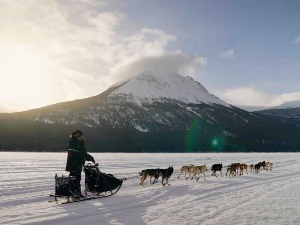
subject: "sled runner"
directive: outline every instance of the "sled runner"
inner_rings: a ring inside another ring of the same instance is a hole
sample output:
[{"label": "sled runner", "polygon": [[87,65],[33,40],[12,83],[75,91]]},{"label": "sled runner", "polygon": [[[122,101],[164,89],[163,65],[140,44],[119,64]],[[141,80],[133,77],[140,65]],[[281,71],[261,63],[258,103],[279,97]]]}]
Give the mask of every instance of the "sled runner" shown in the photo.
[{"label": "sled runner", "polygon": [[122,186],[123,180],[118,179],[111,174],[107,174],[103,173],[99,170],[98,164],[93,165],[91,163],[84,165],[85,179],[85,186],[84,195],[81,194],[79,190],[77,190],[75,185],[76,177],[70,176],[64,176],[58,177],[60,176],[55,175],[55,193],[49,195],[55,198],[54,201],[49,202],[58,202],[58,198],[64,198],[68,201],[61,203],[63,204],[75,202],[83,201],[111,196],[117,193]]}]

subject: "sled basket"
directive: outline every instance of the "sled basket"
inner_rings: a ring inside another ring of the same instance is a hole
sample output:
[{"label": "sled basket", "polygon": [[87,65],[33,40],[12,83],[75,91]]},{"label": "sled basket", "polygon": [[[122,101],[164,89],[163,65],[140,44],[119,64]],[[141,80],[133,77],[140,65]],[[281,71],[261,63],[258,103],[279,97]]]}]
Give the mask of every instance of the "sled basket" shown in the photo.
[{"label": "sled basket", "polygon": [[88,164],[87,166],[84,166],[85,177],[85,183],[86,191],[88,192],[92,192],[95,194],[99,194],[105,192],[111,192],[111,194],[115,194],[120,188],[123,182],[123,180],[121,180],[115,177],[111,174],[106,174],[99,171],[98,165],[92,165]]},{"label": "sled basket", "polygon": [[119,188],[122,185],[123,181],[114,177],[113,175],[109,174],[101,173],[99,177],[98,178],[98,192],[100,193],[105,192],[112,191]]}]

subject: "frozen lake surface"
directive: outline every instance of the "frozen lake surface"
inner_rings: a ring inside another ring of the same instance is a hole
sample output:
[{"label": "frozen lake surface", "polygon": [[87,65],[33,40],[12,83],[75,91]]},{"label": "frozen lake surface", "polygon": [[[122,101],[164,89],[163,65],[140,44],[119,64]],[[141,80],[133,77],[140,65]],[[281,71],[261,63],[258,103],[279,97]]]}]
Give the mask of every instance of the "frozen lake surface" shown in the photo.
[{"label": "frozen lake surface", "polygon": [[[136,176],[141,169],[173,166],[176,172],[183,165],[193,164],[198,165],[206,164],[209,169],[207,173],[207,181],[203,181],[203,175],[198,182],[194,180],[177,179],[177,174],[172,176],[168,183],[172,185],[163,187],[160,183],[150,186],[148,178],[145,182],[145,187],[139,186],[139,178],[132,179],[125,181],[119,192],[114,196],[108,198],[63,205],[48,202],[50,193],[54,190],[54,177],[55,173],[68,175],[64,170],[67,153],[15,153],[1,152],[0,163],[0,224],[95,224],[137,225],[150,224],[232,224],[300,224],[300,168],[300,154],[294,153],[242,153],[212,154],[150,154],[102,153],[92,154],[100,165],[100,169],[104,172],[113,174],[119,178]],[[210,166],[215,163],[222,163],[226,166],[234,162],[253,164],[263,160],[274,162],[273,171],[263,171],[258,174],[245,174],[236,178],[220,177],[211,177]]]}]

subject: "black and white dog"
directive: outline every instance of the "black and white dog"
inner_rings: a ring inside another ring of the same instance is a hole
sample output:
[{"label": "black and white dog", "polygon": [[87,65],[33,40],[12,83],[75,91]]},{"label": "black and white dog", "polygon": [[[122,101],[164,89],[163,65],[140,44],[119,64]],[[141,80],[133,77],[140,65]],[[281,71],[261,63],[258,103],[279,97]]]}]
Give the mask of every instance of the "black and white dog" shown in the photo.
[{"label": "black and white dog", "polygon": [[211,170],[212,171],[213,171],[212,175],[210,176],[216,176],[217,178],[216,172],[219,171],[220,171],[222,177],[223,177],[222,172],[222,166],[223,168],[222,164],[223,163],[219,164],[216,164],[212,165]]},{"label": "black and white dog", "polygon": [[[165,186],[166,184],[171,185],[168,183],[168,179],[170,178],[174,171],[173,167],[169,167],[168,169],[160,169],[160,175],[162,178],[162,185]],[[164,183],[164,180],[166,180],[166,183]]]}]

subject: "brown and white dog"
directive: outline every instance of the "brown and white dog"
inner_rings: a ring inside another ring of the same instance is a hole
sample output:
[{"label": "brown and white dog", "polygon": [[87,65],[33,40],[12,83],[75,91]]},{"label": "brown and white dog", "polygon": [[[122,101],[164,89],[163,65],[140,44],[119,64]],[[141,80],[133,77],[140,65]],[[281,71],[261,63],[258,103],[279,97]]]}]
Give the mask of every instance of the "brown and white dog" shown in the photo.
[{"label": "brown and white dog", "polygon": [[265,165],[265,168],[267,171],[272,170],[273,166],[273,163],[269,162],[268,161]]},{"label": "brown and white dog", "polygon": [[[186,181],[190,176],[191,169],[195,166],[191,164],[188,166],[182,166],[180,170],[179,169],[179,174],[178,178],[180,178],[180,177],[184,172]],[[189,175],[189,177],[186,177],[187,172]]]},{"label": "brown and white dog", "polygon": [[255,173],[254,166],[255,165],[251,164],[249,166],[249,172],[251,173]]},{"label": "brown and white dog", "polygon": [[[206,181],[205,174],[206,171],[208,171],[206,165],[201,165],[203,166],[195,166],[191,169],[191,173],[194,175],[191,177],[191,181],[195,176],[196,180],[197,182],[200,178],[200,174],[203,173],[204,177],[205,182]],[[198,178],[197,176],[198,174]]]},{"label": "brown and white dog", "polygon": [[233,163],[229,166],[228,166],[226,174],[226,177],[229,172],[229,178],[230,176],[233,177],[234,175],[234,178],[237,174],[237,168],[241,166],[240,165],[239,163]]},{"label": "brown and white dog", "polygon": [[243,175],[243,171],[246,170],[247,174],[248,174],[247,168],[249,167],[245,164],[240,164],[240,176]]}]

